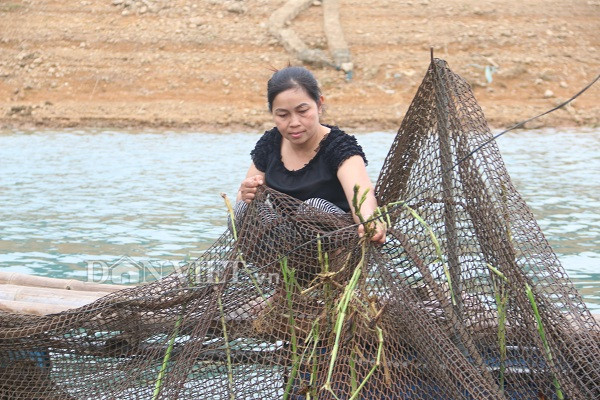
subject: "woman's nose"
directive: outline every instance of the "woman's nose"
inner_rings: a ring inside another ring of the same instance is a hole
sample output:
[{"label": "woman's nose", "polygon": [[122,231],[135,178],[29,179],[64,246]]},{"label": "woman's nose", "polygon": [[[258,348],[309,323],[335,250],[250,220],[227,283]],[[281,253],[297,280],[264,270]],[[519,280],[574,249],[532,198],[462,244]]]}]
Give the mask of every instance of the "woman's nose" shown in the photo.
[{"label": "woman's nose", "polygon": [[296,114],[292,114],[291,116],[290,125],[294,126],[299,125],[299,119],[297,115]]}]

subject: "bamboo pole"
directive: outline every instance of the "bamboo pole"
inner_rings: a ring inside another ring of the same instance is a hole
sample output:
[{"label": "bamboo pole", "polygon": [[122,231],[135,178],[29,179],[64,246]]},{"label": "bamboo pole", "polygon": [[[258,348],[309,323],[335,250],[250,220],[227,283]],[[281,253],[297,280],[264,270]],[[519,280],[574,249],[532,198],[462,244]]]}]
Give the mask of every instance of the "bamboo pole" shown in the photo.
[{"label": "bamboo pole", "polygon": [[126,285],[115,285],[92,283],[71,279],[61,279],[28,275],[20,273],[0,271],[0,311],[22,314],[37,315],[44,315],[56,313],[84,306],[115,291],[133,287]]},{"label": "bamboo pole", "polygon": [[448,93],[447,78],[444,74],[444,70],[436,68],[436,62],[432,57],[432,65],[434,76],[434,82],[436,101],[436,105],[438,128],[438,134],[441,162],[440,167],[442,174],[442,194],[444,205],[444,223],[447,236],[445,247],[447,254],[451,280],[451,290],[457,293],[457,312],[460,319],[463,315],[463,306],[462,295],[463,289],[462,278],[459,259],[457,251],[459,247],[456,224],[456,213],[453,182],[453,157],[451,143],[452,139],[449,131],[455,128],[450,120],[450,115],[457,115],[456,108],[451,99]]},{"label": "bamboo pole", "polygon": [[0,311],[3,312],[32,315],[42,316],[50,314],[59,313],[67,310],[71,308],[64,305],[49,304],[35,303],[23,301],[18,301],[0,300]]},{"label": "bamboo pole", "polygon": [[120,285],[85,282],[73,279],[61,279],[37,276],[13,272],[6,272],[0,271],[0,284],[10,284],[24,286],[41,287],[58,289],[82,291],[101,292],[110,293],[122,289],[132,287],[128,285]]},{"label": "bamboo pole", "polygon": [[105,292],[96,292],[78,291],[38,287],[34,287],[14,285],[0,285],[0,300],[17,301],[60,305],[79,306],[90,303],[95,300],[108,294]]}]

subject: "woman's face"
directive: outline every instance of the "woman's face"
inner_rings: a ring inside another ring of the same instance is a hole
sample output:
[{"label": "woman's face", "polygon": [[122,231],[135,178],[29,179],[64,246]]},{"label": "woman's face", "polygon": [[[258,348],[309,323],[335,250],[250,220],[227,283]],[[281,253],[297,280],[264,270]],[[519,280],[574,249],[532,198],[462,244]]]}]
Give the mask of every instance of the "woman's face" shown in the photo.
[{"label": "woman's face", "polygon": [[303,88],[298,87],[289,89],[278,94],[274,99],[272,105],[272,113],[274,121],[283,138],[288,140],[295,145],[300,145],[319,137],[318,135],[324,127],[320,124],[319,117],[321,112],[322,96],[318,105],[306,92]]}]

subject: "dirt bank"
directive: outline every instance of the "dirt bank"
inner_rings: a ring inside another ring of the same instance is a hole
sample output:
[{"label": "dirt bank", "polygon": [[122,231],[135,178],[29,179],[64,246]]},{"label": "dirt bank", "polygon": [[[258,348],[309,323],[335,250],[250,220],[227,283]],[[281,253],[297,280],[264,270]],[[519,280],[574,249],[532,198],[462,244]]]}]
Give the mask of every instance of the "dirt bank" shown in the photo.
[{"label": "dirt bank", "polygon": [[[271,66],[278,67],[297,62],[268,31],[268,19],[284,0],[98,0],[92,1],[14,0],[0,2],[0,126],[6,128],[51,127],[158,128],[229,131],[261,131],[269,122],[264,93]],[[382,0],[339,0],[341,25],[355,65],[351,81],[343,72],[329,67],[312,67],[321,83],[327,104],[327,121],[349,129],[364,130],[397,128],[429,64],[429,46],[456,72],[468,79],[492,127],[503,127],[546,110],[575,93],[600,72],[600,1],[579,0],[563,1],[503,0],[499,1],[455,0],[451,2]],[[600,126],[600,84],[596,85],[569,107],[535,122],[529,126]],[[317,1],[289,24],[309,48],[328,51],[323,26],[322,6]]]}]

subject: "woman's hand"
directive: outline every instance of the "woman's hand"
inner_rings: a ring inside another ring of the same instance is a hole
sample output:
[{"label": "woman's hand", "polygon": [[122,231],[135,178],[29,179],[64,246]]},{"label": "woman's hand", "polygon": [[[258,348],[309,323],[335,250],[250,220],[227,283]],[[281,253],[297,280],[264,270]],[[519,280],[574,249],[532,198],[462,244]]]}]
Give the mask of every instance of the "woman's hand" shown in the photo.
[{"label": "woman's hand", "polygon": [[[385,223],[379,219],[377,219],[368,223],[374,231],[373,235],[371,237],[371,241],[380,244],[384,244],[386,239],[386,235],[387,227]],[[364,224],[360,224],[358,228],[358,233],[359,237],[363,237],[365,232]]]},{"label": "woman's hand", "polygon": [[380,244],[384,244],[386,239],[386,237],[387,225],[383,222],[381,220],[377,219],[378,220],[374,221],[375,225],[375,231],[372,237],[371,238],[372,241]]},{"label": "woman's hand", "polygon": [[242,182],[238,192],[238,200],[241,200],[249,204],[255,197],[258,186],[263,185],[264,183],[264,176],[259,174],[248,177]]},{"label": "woman's hand", "polygon": [[[361,216],[370,216],[366,220],[374,219],[367,223],[374,231],[371,240],[377,243],[384,244],[386,237],[386,231],[387,227],[381,218],[377,218],[373,215],[377,208],[377,201],[374,195],[373,186],[368,176],[363,158],[357,155],[349,158],[342,163],[338,169],[337,175],[340,182],[345,193],[348,203],[352,206],[354,195],[354,187],[358,185],[361,196],[365,190],[368,190],[365,200],[362,204],[360,211]],[[358,228],[359,237],[363,237],[365,233],[365,227],[361,223]],[[356,223],[360,222],[355,209],[353,212],[353,217]]]}]

